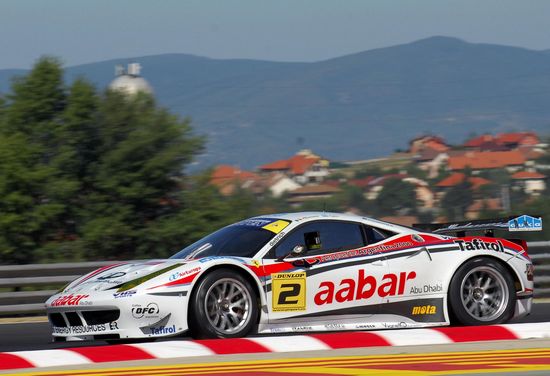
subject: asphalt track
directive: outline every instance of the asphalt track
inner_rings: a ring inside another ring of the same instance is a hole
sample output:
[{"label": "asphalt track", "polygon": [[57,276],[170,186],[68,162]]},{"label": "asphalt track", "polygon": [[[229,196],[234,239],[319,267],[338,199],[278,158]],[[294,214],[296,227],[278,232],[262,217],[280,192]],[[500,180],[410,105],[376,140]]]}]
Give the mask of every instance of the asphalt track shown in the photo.
[{"label": "asphalt track", "polygon": [[[54,349],[71,347],[92,346],[105,345],[107,342],[99,341],[83,341],[63,343],[55,343],[51,342],[51,335],[49,324],[44,321],[39,322],[5,323],[0,324],[0,352]],[[550,322],[550,302],[534,303],[531,315],[520,320],[514,321],[520,323]],[[168,340],[173,340],[173,337]]]}]

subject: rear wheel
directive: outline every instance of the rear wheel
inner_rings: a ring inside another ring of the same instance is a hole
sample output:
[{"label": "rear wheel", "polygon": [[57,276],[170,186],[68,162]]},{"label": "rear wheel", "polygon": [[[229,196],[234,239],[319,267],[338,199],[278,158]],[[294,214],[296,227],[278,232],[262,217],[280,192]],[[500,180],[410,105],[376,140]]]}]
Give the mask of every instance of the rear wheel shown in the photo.
[{"label": "rear wheel", "polygon": [[516,300],[514,282],[508,270],[501,264],[494,260],[483,258],[476,258],[467,262],[460,267],[452,278],[449,290],[449,300],[452,316],[462,325],[486,325],[503,323],[509,320],[513,316]]},{"label": "rear wheel", "polygon": [[189,327],[191,335],[195,338],[230,338],[246,336],[253,328],[257,321],[258,311],[257,296],[250,283],[241,275],[233,271],[225,269],[220,269],[212,272],[200,281],[191,298],[189,312]]}]

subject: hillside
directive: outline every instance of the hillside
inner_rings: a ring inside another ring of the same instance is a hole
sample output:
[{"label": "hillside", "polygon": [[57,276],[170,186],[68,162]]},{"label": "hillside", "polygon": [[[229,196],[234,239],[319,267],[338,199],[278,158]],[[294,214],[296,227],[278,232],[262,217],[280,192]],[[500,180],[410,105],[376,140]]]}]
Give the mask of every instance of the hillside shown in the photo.
[{"label": "hillside", "polygon": [[[433,37],[407,44],[367,51],[315,63],[288,63],[246,60],[219,60],[181,54],[171,54],[114,60],[71,67],[66,71],[70,79],[82,74],[101,87],[105,87],[113,78],[114,65],[134,61],[142,63],[144,75],[154,88],[159,101],[174,112],[191,117],[197,132],[207,134],[209,139],[207,154],[201,158],[202,164],[231,163],[246,168],[287,156],[305,147],[334,160],[362,159],[384,155],[398,148],[406,148],[410,138],[425,132],[441,134],[452,142],[461,141],[471,133],[532,129],[544,134],[550,129],[550,56],[549,51],[536,51],[504,46],[468,43],[454,38]],[[11,74],[22,71],[0,71],[0,90],[6,92]]]}]

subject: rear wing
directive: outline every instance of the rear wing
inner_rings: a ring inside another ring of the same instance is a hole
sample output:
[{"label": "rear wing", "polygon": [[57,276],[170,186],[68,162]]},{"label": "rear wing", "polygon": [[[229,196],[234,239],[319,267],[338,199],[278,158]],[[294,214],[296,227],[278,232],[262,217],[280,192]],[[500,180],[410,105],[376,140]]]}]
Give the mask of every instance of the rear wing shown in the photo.
[{"label": "rear wing", "polygon": [[465,236],[467,232],[476,231],[484,231],[486,236],[494,236],[494,230],[501,230],[513,232],[528,231],[542,231],[542,216],[520,215],[494,219],[465,221],[461,222],[439,223],[434,223],[414,224],[413,227],[420,230],[440,234],[446,234],[453,233],[459,237]]}]

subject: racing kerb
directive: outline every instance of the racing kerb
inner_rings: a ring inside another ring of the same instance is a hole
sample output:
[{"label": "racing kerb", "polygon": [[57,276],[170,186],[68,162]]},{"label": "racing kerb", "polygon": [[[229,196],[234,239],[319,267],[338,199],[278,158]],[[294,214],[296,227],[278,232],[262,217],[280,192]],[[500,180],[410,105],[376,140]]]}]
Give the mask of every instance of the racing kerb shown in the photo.
[{"label": "racing kerb", "polygon": [[348,332],[301,335],[259,337],[213,340],[178,340],[121,345],[68,348],[62,349],[12,352],[0,353],[0,370],[76,365],[110,362],[175,358],[185,358],[217,355],[263,353],[288,353],[306,351],[388,346],[433,345],[468,342],[495,341],[544,338],[550,338],[550,323],[529,323],[471,327],[444,327],[429,329],[405,329],[363,332]]}]

